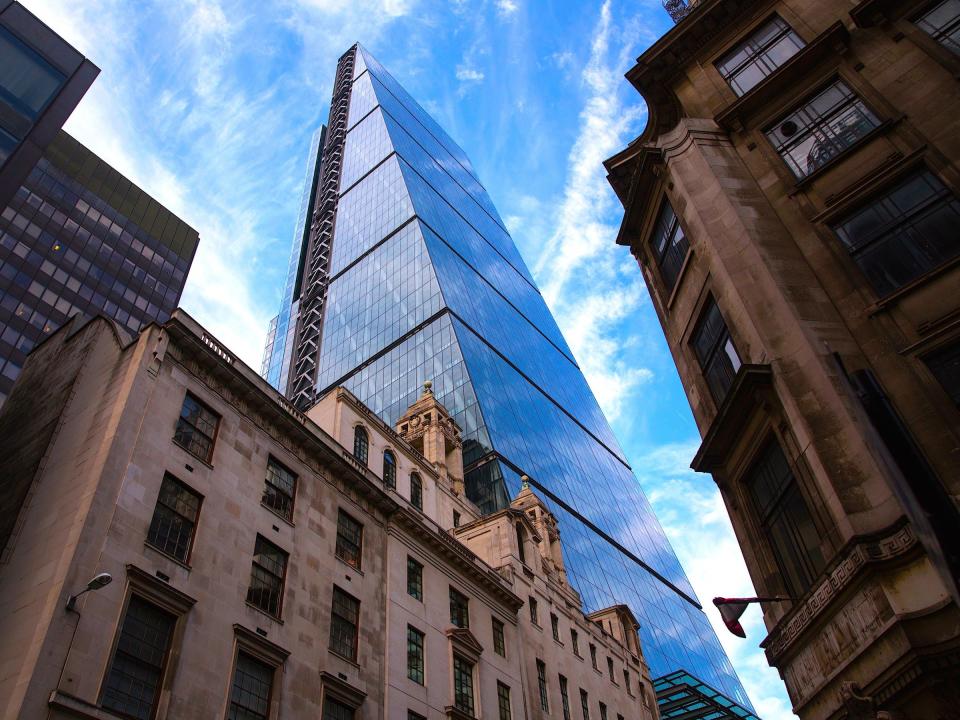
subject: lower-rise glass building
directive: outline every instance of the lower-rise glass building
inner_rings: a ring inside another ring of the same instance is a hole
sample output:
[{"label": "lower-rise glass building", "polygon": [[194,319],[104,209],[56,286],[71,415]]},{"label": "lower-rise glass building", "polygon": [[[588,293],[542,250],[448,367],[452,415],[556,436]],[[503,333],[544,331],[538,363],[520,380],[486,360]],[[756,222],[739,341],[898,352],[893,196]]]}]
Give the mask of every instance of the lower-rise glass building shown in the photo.
[{"label": "lower-rise glass building", "polygon": [[639,622],[645,656],[655,676],[685,669],[745,707],[750,703],[600,408],[501,219],[464,152],[365,49],[355,45],[339,61],[325,137],[313,144],[283,306],[272,325],[264,360],[264,375],[303,409],[335,386],[345,386],[391,425],[418,396],[426,379],[463,430],[467,495],[486,512],[504,507],[520,491],[520,476],[526,474],[559,520],[570,578],[589,613],[627,599]]}]

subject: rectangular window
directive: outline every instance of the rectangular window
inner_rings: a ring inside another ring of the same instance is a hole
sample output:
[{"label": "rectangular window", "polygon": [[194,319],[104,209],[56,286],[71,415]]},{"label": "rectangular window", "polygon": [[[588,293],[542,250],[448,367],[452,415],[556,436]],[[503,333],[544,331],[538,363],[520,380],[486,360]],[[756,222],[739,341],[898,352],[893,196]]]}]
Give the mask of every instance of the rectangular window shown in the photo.
[{"label": "rectangular window", "polygon": [[329,650],[354,662],[357,658],[357,647],[360,601],[345,592],[335,585],[333,591]]},{"label": "rectangular window", "polygon": [[632,691],[629,673],[627,669],[623,669],[623,675],[624,685],[628,694],[628,695],[632,696]]},{"label": "rectangular window", "polygon": [[274,668],[239,651],[234,672],[228,716],[228,720],[268,720]]},{"label": "rectangular window", "polygon": [[879,125],[880,121],[858,96],[843,81],[838,80],[804,100],[802,104],[765,131],[766,136],[797,178],[802,178],[827,164],[831,160]]},{"label": "rectangular window", "polygon": [[184,563],[188,561],[193,540],[194,532],[202,500],[200,496],[167,472],[163,478],[154,512],[148,532],[147,541],[152,546]]},{"label": "rectangular window", "polygon": [[607,710],[607,706],[602,702],[599,703],[600,716],[600,720],[608,720]]},{"label": "rectangular window", "polygon": [[335,553],[337,557],[356,569],[360,569],[361,565],[362,543],[362,525],[340,509],[338,516],[336,543]]},{"label": "rectangular window", "polygon": [[715,63],[720,73],[738,96],[742,96],[774,72],[805,46],[803,41],[784,20],[774,14],[772,18]]},{"label": "rectangular window", "polygon": [[512,716],[510,698],[510,688],[498,680],[497,685],[499,720],[511,720]]},{"label": "rectangular window", "polygon": [[267,465],[265,484],[262,500],[263,504],[288,521],[292,521],[294,500],[295,496],[297,476],[270,455]]},{"label": "rectangular window", "polygon": [[955,405],[960,406],[960,342],[956,342],[951,345],[941,348],[926,356],[924,360],[931,372],[943,387]]},{"label": "rectangular window", "polygon": [[495,653],[503,657],[506,657],[505,648],[505,643],[504,624],[499,620],[495,618],[492,618],[493,645]]},{"label": "rectangular window", "polygon": [[571,637],[571,643],[573,651],[576,656],[580,657],[578,637],[578,633],[575,629],[571,629],[570,633]]},{"label": "rectangular window", "polygon": [[559,683],[561,696],[563,715],[563,720],[571,720],[570,706],[569,702],[568,683],[567,678],[561,674],[559,677]]},{"label": "rectangular window", "polygon": [[354,720],[354,708],[331,697],[325,695],[324,700],[322,714],[322,720]]},{"label": "rectangular window", "polygon": [[423,565],[412,558],[408,556],[407,563],[407,591],[410,596],[420,601],[423,601]]},{"label": "rectangular window", "polygon": [[583,720],[590,720],[589,705],[589,700],[588,693],[581,689],[580,692],[581,707]]},{"label": "rectangular window", "polygon": [[180,415],[178,419],[174,437],[174,441],[192,454],[205,462],[211,462],[215,438],[220,416],[198,400],[188,392],[184,399]]},{"label": "rectangular window", "polygon": [[614,665],[613,660],[609,657],[607,657],[608,676],[611,683],[615,683],[614,669]]},{"label": "rectangular window", "polygon": [[721,405],[741,365],[740,359],[715,300],[711,297],[707,302],[691,338],[691,344],[712,396],[717,406]]},{"label": "rectangular window", "polygon": [[20,114],[31,120],[36,119],[56,94],[65,79],[64,75],[56,69],[39,54],[4,28],[0,26],[0,98]]},{"label": "rectangular window", "polygon": [[539,625],[538,614],[538,603],[536,599],[531,596],[528,600],[529,613],[531,621],[534,625]]},{"label": "rectangular window", "polygon": [[453,527],[457,529],[460,525],[461,520],[461,516],[458,511],[454,510],[453,513]]},{"label": "rectangular window", "polygon": [[887,295],[960,254],[960,235],[955,231],[960,224],[960,201],[929,171],[923,170],[905,179],[863,207],[853,212],[833,227],[837,235],[878,294]]},{"label": "rectangular window", "polygon": [[247,595],[247,601],[270,615],[279,618],[281,613],[285,574],[288,554],[262,537],[257,535],[255,545],[250,584]]},{"label": "rectangular window", "polygon": [[787,590],[794,598],[803,595],[824,567],[824,562],[820,549],[820,535],[794,476],[780,446],[775,440],[771,440],[746,474],[745,485],[751,494],[762,530],[769,543]]},{"label": "rectangular window", "polygon": [[139,720],[150,720],[154,715],[156,703],[165,669],[171,639],[176,621],[175,617],[133,594],[130,599],[123,622],[108,676],[104,686],[101,705],[105,708]]},{"label": "rectangular window", "polygon": [[560,642],[559,623],[559,619],[555,614],[551,613],[550,616],[551,620],[552,636],[555,641]]},{"label": "rectangular window", "polygon": [[469,628],[469,621],[468,598],[452,587],[449,588],[450,620],[452,625],[461,628]]},{"label": "rectangular window", "polygon": [[664,198],[650,243],[653,254],[668,295],[672,291],[677,281],[689,248],[688,241],[675,213],[669,202]]},{"label": "rectangular window", "polygon": [[589,646],[591,661],[592,665],[595,670],[598,670],[596,647],[591,643]]},{"label": "rectangular window", "polygon": [[960,0],[944,0],[936,2],[913,21],[917,26],[930,35],[939,43],[954,53],[960,54]]},{"label": "rectangular window", "polygon": [[424,685],[424,642],[425,634],[412,626],[408,625],[407,640],[407,670],[408,678],[421,685]]},{"label": "rectangular window", "polygon": [[419,475],[413,472],[410,477],[410,500],[412,505],[417,509],[423,511],[422,482]]},{"label": "rectangular window", "polygon": [[474,717],[473,665],[460,656],[455,654],[453,658],[454,688],[454,702],[455,708]]},{"label": "rectangular window", "polygon": [[549,712],[549,706],[548,693],[545,663],[541,660],[537,658],[536,663],[540,701],[541,707],[544,712]]}]

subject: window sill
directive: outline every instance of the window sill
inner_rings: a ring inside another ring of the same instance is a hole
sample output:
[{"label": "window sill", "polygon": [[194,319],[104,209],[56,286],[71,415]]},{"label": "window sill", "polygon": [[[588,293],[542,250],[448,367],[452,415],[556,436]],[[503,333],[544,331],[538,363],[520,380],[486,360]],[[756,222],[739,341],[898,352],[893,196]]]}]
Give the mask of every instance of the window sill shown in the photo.
[{"label": "window sill", "polygon": [[263,501],[261,501],[261,506],[282,521],[291,527],[296,527],[296,524],[292,520],[285,517]]},{"label": "window sill", "polygon": [[885,310],[891,305],[895,305],[907,295],[943,274],[960,265],[960,255],[957,255],[906,284],[879,299],[866,309],[868,316],[873,316]]},{"label": "window sill", "polygon": [[336,560],[343,565],[348,568],[362,577],[364,576],[364,572],[358,567],[351,564],[339,556],[335,556]]},{"label": "window sill", "polygon": [[357,660],[350,658],[339,653],[332,649],[328,648],[328,653],[333,656],[349,664],[354,667],[358,670],[362,669]]},{"label": "window sill", "polygon": [[205,466],[209,469],[213,469],[213,466],[211,462],[197,455],[191,451],[184,445],[174,439],[171,439],[174,445],[182,450],[186,453],[192,458],[199,462]]},{"label": "window sill", "polygon": [[58,690],[53,690],[48,699],[48,705],[52,708],[66,711],[72,715],[90,720],[121,720],[124,716],[116,714],[99,706]]},{"label": "window sill", "polygon": [[189,572],[193,568],[186,562],[182,561],[153,544],[148,541],[144,541],[144,547],[158,554]]},{"label": "window sill", "polygon": [[251,609],[255,611],[259,614],[282,626],[285,622],[279,617],[273,615],[252,603],[248,601],[245,601],[246,606]]}]

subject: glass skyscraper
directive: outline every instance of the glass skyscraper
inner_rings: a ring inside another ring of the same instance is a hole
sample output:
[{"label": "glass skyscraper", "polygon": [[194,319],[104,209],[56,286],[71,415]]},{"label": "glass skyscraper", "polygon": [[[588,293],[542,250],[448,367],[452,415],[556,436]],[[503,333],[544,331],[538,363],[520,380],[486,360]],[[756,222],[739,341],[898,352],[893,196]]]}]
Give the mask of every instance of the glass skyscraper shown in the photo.
[{"label": "glass skyscraper", "polygon": [[313,146],[285,298],[265,354],[264,375],[303,409],[338,384],[346,387],[391,425],[418,396],[426,379],[463,429],[467,493],[485,512],[503,508],[518,491],[524,473],[557,517],[563,535],[567,571],[588,612],[626,601],[640,622],[644,653],[655,676],[686,669],[747,708],[750,703],[587,383],[503,223],[464,152],[367,51],[356,45],[339,60],[325,142]]}]

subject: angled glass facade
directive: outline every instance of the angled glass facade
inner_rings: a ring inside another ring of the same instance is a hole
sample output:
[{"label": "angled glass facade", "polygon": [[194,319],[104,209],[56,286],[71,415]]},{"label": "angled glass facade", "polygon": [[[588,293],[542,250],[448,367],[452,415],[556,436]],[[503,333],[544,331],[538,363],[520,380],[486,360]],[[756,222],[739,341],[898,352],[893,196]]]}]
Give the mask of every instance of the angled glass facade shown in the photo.
[{"label": "angled glass facade", "polygon": [[[313,398],[343,384],[391,426],[417,397],[426,379],[463,429],[467,493],[485,512],[499,509],[520,491],[520,474],[528,475],[559,519],[570,580],[580,592],[588,612],[626,601],[640,621],[644,653],[655,677],[682,669],[695,673],[743,705],[750,704],[619,445],[501,219],[463,151],[368,52],[358,46],[340,58],[320,185],[336,188],[335,201],[326,201],[318,212],[313,235],[293,252],[308,259],[299,279],[322,277],[323,321],[315,335],[301,322],[293,338],[293,366],[314,369]],[[287,384],[278,386],[301,405],[310,400]],[[277,321],[273,355],[283,331]],[[310,267],[312,257],[323,257],[323,267]]]}]

